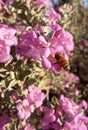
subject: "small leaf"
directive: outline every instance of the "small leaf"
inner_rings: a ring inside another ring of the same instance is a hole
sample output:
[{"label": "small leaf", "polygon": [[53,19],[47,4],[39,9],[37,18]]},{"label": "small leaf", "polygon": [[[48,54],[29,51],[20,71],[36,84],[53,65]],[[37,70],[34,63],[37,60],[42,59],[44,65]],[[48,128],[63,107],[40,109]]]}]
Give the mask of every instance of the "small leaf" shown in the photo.
[{"label": "small leaf", "polygon": [[41,89],[46,86],[49,80],[47,79],[42,79],[44,80],[40,81],[39,85],[38,85],[40,89]]},{"label": "small leaf", "polygon": [[17,84],[16,80],[14,78],[9,84],[8,88],[10,89],[11,88]]}]

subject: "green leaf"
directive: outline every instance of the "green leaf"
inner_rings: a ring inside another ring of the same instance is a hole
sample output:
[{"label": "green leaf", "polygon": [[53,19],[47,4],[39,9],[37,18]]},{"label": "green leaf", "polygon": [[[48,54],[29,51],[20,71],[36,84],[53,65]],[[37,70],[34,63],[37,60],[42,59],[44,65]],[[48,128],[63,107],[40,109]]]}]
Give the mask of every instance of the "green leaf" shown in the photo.
[{"label": "green leaf", "polygon": [[49,81],[49,79],[44,79],[38,83],[40,84],[38,85],[40,89],[42,89],[46,86]]}]

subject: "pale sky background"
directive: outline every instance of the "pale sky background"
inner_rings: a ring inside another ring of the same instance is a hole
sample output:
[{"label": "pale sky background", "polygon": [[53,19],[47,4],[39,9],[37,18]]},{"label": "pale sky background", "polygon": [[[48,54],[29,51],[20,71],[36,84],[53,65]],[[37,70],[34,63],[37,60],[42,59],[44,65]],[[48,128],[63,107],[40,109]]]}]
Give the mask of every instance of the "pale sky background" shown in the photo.
[{"label": "pale sky background", "polygon": [[[88,8],[88,0],[81,0],[84,2],[85,6],[87,6]],[[56,2],[60,0],[52,0],[56,3]]]},{"label": "pale sky background", "polygon": [[84,4],[88,7],[88,0],[83,0]]}]

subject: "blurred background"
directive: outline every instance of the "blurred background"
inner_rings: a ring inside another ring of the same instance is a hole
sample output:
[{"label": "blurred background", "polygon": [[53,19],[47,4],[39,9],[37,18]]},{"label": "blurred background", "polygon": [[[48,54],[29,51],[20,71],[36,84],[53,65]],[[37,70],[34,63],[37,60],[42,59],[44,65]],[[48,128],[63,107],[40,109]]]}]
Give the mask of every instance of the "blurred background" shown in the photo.
[{"label": "blurred background", "polygon": [[[53,0],[54,4],[55,4],[55,8],[58,8],[58,6],[63,6],[64,8],[62,13],[60,10],[60,12],[62,15],[62,20],[60,24],[67,30],[71,32],[73,34],[74,38],[75,46],[73,59],[72,57],[71,61],[71,72],[75,74],[79,77],[80,81],[80,85],[78,86],[84,86],[80,88],[82,89],[81,90],[82,98],[86,100],[87,102],[88,100],[88,0]],[[72,8],[68,8],[69,11],[67,11],[67,6],[71,5],[70,6],[72,5]]]}]

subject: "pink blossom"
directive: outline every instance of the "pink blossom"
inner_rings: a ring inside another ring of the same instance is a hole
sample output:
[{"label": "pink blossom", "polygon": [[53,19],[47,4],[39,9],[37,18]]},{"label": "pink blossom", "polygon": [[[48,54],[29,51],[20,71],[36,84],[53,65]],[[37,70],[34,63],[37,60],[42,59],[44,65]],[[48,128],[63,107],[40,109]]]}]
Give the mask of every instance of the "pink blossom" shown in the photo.
[{"label": "pink blossom", "polygon": [[12,122],[12,119],[9,117],[8,116],[4,111],[0,116],[0,130],[4,130],[4,126],[7,124]]},{"label": "pink blossom", "polygon": [[45,69],[50,69],[51,67],[51,63],[48,59],[44,57],[42,61],[42,64]]},{"label": "pink blossom", "polygon": [[65,96],[61,95],[60,100],[61,105],[63,110],[68,113],[72,115],[70,116],[75,116],[76,113],[77,115],[78,110],[80,110],[79,106],[76,104],[75,103],[72,99],[64,97]]},{"label": "pink blossom", "polygon": [[30,6],[31,4],[31,0],[24,0],[27,6]]},{"label": "pink blossom", "polygon": [[37,86],[31,87],[33,86],[29,86],[29,88],[28,88],[30,93],[29,93],[27,98],[30,104],[34,104],[37,108],[41,106],[45,98],[45,96],[43,92],[41,92],[41,91]]},{"label": "pink blossom", "polygon": [[4,7],[5,4],[4,3],[2,0],[0,0],[0,10],[3,6]]},{"label": "pink blossom", "polygon": [[64,113],[62,109],[61,108],[57,108],[56,111],[55,116],[56,114],[57,119],[63,116]]},{"label": "pink blossom", "polygon": [[[71,55],[71,53],[74,48],[73,38],[71,34],[67,32],[63,29],[59,28],[59,30],[55,31],[54,36],[48,40],[49,45],[48,43],[48,45],[50,49],[50,55],[48,57],[44,58],[43,57],[44,61],[42,62],[44,67],[50,69],[48,68],[52,68],[52,70],[56,73],[60,72],[61,68],[62,68],[57,62],[55,58],[55,54],[57,53],[60,54],[67,60],[69,59],[69,55]],[[70,48],[67,47],[71,46],[70,47]]]},{"label": "pink blossom", "polygon": [[87,47],[88,47],[88,41],[83,39],[80,43],[81,44]]},{"label": "pink blossom", "polygon": [[4,41],[7,46],[17,45],[18,44],[17,39],[16,35],[15,37],[16,31],[16,30],[12,28],[7,27],[9,26],[3,26],[3,24],[0,28],[0,39]]},{"label": "pink blossom", "polygon": [[18,94],[16,92],[12,92],[11,95],[12,99],[15,101],[17,101],[19,98]]},{"label": "pink blossom", "polygon": [[10,60],[11,56],[10,55],[10,48],[7,46],[6,45],[4,41],[0,40],[0,61],[1,63],[6,62],[9,60]]},{"label": "pink blossom", "polygon": [[53,6],[52,2],[50,1],[52,0],[37,0],[37,4],[38,8],[40,6]]},{"label": "pink blossom", "polygon": [[48,125],[50,123],[54,122],[56,120],[55,111],[53,108],[43,107],[40,108],[40,109],[44,114],[43,118],[41,122],[43,126]]},{"label": "pink blossom", "polygon": [[5,4],[7,5],[11,5],[14,1],[15,0],[6,0]]},{"label": "pink blossom", "polygon": [[24,129],[25,130],[35,130],[35,127],[29,124],[27,124]]},{"label": "pink blossom", "polygon": [[47,20],[48,18],[49,23],[56,24],[57,21],[61,19],[61,15],[54,10],[55,9],[51,7],[49,11],[46,15]]},{"label": "pink blossom", "polygon": [[26,99],[24,99],[24,100],[16,105],[16,109],[18,110],[18,117],[21,119],[25,120],[29,118],[31,114],[34,110],[34,106],[29,104],[28,100]]},{"label": "pink blossom", "polygon": [[[72,99],[64,97],[62,94],[60,100],[61,107],[63,111],[64,114],[62,116],[64,118],[62,118],[64,122],[63,130],[71,129],[74,130],[78,130],[82,129],[80,130],[84,129],[87,130],[87,128],[85,124],[86,123],[88,123],[88,116],[87,118],[84,114],[84,110],[83,107],[84,105],[86,110],[87,109],[86,105],[83,101],[83,104],[79,104],[79,105],[75,103]],[[60,117],[61,116],[58,117],[59,119]]]},{"label": "pink blossom", "polygon": [[[66,77],[64,82],[63,85],[64,87],[69,88],[74,88],[77,83],[79,83],[79,77],[78,77],[72,73],[66,72],[64,74],[65,78]],[[78,95],[79,93],[78,89],[77,91],[76,89],[75,94]]]},{"label": "pink blossom", "polygon": [[36,33],[32,30],[31,30],[27,32],[22,36],[22,41],[19,43],[18,48],[18,53],[22,56],[27,57],[31,57],[36,60],[39,60],[42,55],[44,55],[48,56],[50,52],[48,46],[47,45],[47,41],[43,38],[45,37],[41,36],[38,37]]},{"label": "pink blossom", "polygon": [[81,100],[83,101],[79,104],[81,108],[83,108],[88,109],[88,105],[86,101],[85,100]]},{"label": "pink blossom", "polygon": [[87,127],[83,122],[77,123],[76,124],[72,123],[66,122],[62,130],[87,130]]},{"label": "pink blossom", "polygon": [[78,77],[72,73],[66,72],[65,72],[64,76],[71,81],[76,84],[77,83],[79,82],[79,77]]},{"label": "pink blossom", "polygon": [[58,123],[50,123],[49,125],[45,125],[43,128],[43,130],[61,130],[61,129]]},{"label": "pink blossom", "polygon": [[66,31],[62,28],[62,29],[57,30],[59,29],[57,29],[54,35],[54,37],[56,37],[58,41],[58,44],[63,46],[65,51],[68,55],[71,55],[72,50],[73,52],[74,46],[73,37],[70,33]]}]

